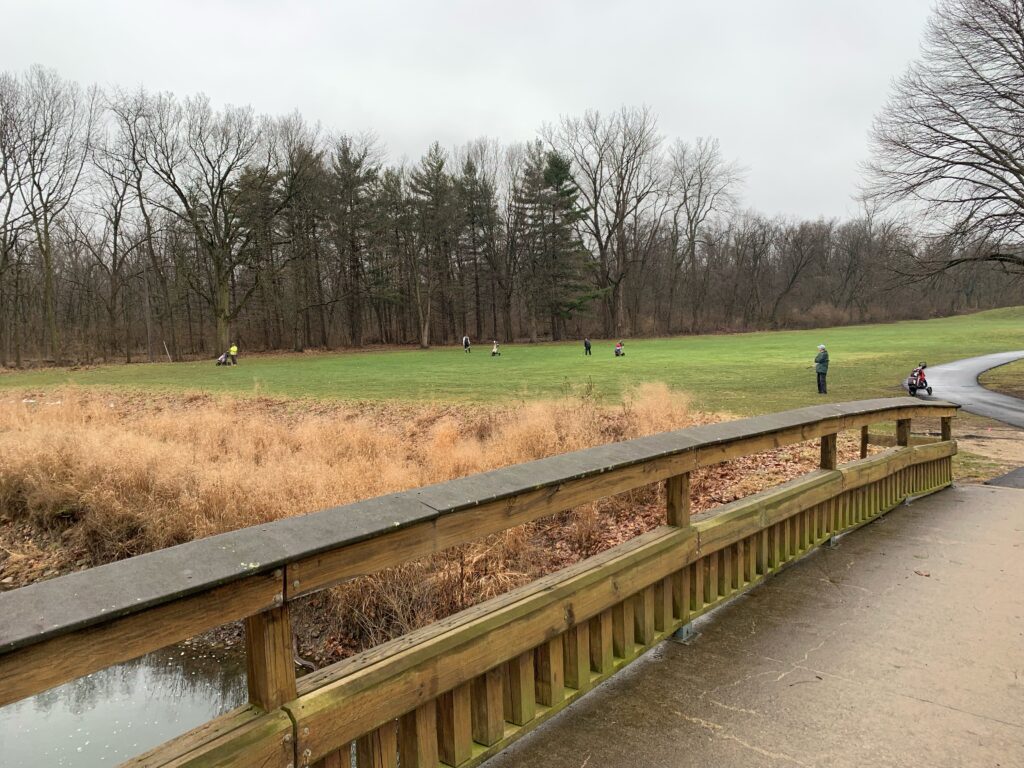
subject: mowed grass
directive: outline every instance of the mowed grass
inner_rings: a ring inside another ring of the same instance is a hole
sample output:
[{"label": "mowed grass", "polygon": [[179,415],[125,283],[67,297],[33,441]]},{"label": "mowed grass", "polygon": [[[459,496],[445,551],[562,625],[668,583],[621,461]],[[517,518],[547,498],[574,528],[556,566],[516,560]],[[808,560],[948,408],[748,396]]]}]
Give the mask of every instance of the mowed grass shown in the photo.
[{"label": "mowed grass", "polygon": [[978,377],[981,384],[990,389],[1024,399],[1024,359],[989,370]]},{"label": "mowed grass", "polygon": [[[490,357],[488,344],[478,344],[468,356],[458,347],[415,350],[252,356],[242,353],[237,368],[216,367],[213,362],[113,365],[74,370],[46,369],[0,375],[0,389],[47,389],[68,385],[91,387],[329,399],[470,402],[515,402],[586,392],[605,402],[617,402],[639,382],[663,382],[690,395],[696,408],[740,414],[766,413],[814,403],[899,395],[901,382],[920,359],[933,364],[986,353],[1024,348],[1024,306],[949,318],[813,330],[682,337],[625,341],[627,355],[619,360],[613,356],[613,341],[596,340],[592,357],[584,357],[581,343],[503,344],[501,358]],[[828,397],[817,396],[812,364],[818,342],[827,344],[831,357]]]}]

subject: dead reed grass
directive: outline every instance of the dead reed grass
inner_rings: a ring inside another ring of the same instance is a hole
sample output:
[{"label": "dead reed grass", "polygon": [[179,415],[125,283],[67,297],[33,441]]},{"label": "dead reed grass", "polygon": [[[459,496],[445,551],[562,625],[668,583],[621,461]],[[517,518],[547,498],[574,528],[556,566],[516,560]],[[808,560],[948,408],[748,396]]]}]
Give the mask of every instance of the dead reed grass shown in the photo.
[{"label": "dead reed grass", "polygon": [[[110,394],[73,390],[0,398],[0,520],[48,535],[69,553],[65,566],[107,562],[221,532],[591,446],[717,420],[721,417],[692,411],[686,396],[659,384],[643,384],[619,406],[599,405],[585,395],[505,406],[353,405],[258,399]],[[590,555],[659,524],[662,515],[656,486],[583,506],[571,512],[356,581],[314,597],[297,617],[304,651],[324,661],[401,634]],[[773,485],[814,466],[815,448],[803,446],[697,473],[694,484],[697,510]],[[30,571],[29,581],[44,574]]]}]

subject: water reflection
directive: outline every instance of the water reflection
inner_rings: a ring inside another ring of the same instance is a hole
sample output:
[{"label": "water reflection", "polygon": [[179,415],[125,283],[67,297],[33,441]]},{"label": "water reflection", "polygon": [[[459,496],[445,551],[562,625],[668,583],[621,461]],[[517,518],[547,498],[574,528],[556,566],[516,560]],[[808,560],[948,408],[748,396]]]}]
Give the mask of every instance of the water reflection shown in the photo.
[{"label": "water reflection", "polygon": [[0,765],[4,768],[38,768],[111,766],[147,750],[241,704],[247,699],[243,655],[227,651],[200,651],[182,646],[169,648],[77,680],[18,703],[0,709]]}]

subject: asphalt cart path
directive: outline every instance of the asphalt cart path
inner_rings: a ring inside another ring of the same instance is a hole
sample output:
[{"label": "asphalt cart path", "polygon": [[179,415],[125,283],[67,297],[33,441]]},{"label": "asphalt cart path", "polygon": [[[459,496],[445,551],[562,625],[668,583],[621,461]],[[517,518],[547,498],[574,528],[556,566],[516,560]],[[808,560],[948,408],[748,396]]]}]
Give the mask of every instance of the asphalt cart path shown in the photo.
[{"label": "asphalt cart path", "polygon": [[965,411],[997,420],[1024,430],[1024,400],[989,390],[978,384],[978,377],[987,370],[1024,358],[1024,349],[975,357],[927,368],[927,378],[937,398],[959,404]]}]

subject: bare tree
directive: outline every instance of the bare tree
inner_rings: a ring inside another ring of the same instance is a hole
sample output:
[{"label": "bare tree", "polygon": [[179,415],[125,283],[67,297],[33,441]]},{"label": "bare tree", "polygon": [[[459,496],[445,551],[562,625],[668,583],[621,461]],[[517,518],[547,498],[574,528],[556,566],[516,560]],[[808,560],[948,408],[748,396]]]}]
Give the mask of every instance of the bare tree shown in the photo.
[{"label": "bare tree", "polygon": [[94,87],[84,92],[75,83],[61,79],[54,71],[36,66],[29,70],[24,80],[26,112],[20,144],[25,156],[24,164],[26,181],[20,188],[23,203],[29,216],[37,247],[43,263],[43,298],[50,351],[58,364],[64,355],[56,315],[53,229],[58,218],[72,201],[81,181],[86,167],[99,107],[99,91]]},{"label": "bare tree", "polygon": [[1024,272],[1024,51],[1024,0],[941,0],[929,20],[919,60],[900,78],[873,131],[874,151],[867,194],[881,201],[908,203],[921,209],[935,223],[934,233],[946,239],[946,247],[922,251],[915,266],[927,273],[978,260],[996,262],[1015,273]]},{"label": "bare tree", "polygon": [[668,317],[670,329],[678,274],[684,271],[693,285],[690,329],[694,330],[706,296],[711,273],[709,265],[698,261],[698,241],[702,230],[712,217],[731,212],[737,201],[738,192],[743,180],[743,170],[735,163],[724,158],[717,139],[699,136],[694,143],[677,140],[672,146],[669,153],[671,178],[673,252],[675,269],[671,280]]},{"label": "bare tree", "polygon": [[553,149],[571,160],[576,183],[587,212],[579,223],[589,245],[596,251],[598,283],[606,298],[606,335],[619,335],[625,324],[625,308],[623,285],[633,262],[627,223],[638,216],[643,217],[651,206],[657,206],[659,195],[667,185],[662,169],[659,152],[662,141],[654,114],[649,108],[622,108],[606,117],[595,111],[587,111],[582,118],[563,117],[558,127],[544,126],[542,136]]}]

